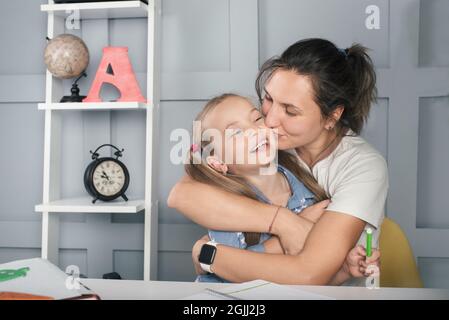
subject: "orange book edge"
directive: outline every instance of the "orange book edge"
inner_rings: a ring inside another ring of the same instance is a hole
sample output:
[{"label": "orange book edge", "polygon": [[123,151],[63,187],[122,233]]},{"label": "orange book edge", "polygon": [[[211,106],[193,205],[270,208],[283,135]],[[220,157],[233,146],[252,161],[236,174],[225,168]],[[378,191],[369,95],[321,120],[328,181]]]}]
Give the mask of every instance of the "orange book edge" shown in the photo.
[{"label": "orange book edge", "polygon": [[[56,300],[52,297],[25,293],[13,292],[0,292],[0,300]],[[83,294],[79,296],[62,299],[60,300],[101,300],[101,299],[98,295],[94,294]]]},{"label": "orange book edge", "polygon": [[13,292],[0,292],[0,300],[54,300],[54,298],[53,297],[37,295],[25,293]]}]

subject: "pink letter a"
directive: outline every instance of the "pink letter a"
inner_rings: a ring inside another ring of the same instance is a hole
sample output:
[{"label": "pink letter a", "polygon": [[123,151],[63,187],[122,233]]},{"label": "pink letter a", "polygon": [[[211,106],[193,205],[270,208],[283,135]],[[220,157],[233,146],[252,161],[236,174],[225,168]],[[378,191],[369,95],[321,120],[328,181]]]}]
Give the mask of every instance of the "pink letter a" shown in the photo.
[{"label": "pink letter a", "polygon": [[100,90],[103,83],[108,83],[114,85],[119,91],[121,95],[117,101],[122,102],[128,101],[146,102],[146,100],[141,93],[139,86],[131,65],[128,55],[128,47],[105,47],[103,50],[103,56],[99,66],[94,80],[88,95],[82,102],[101,102],[100,94]]}]

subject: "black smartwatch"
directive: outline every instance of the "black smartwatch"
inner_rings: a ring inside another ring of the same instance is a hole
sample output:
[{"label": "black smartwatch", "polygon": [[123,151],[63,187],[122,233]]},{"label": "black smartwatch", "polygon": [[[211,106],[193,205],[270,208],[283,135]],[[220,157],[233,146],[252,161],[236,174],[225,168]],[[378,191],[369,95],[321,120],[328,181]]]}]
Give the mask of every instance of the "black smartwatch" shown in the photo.
[{"label": "black smartwatch", "polygon": [[211,270],[211,266],[215,258],[216,253],[217,249],[216,247],[217,243],[213,241],[208,242],[202,246],[200,253],[199,258],[200,265],[203,270],[209,273],[213,273]]}]

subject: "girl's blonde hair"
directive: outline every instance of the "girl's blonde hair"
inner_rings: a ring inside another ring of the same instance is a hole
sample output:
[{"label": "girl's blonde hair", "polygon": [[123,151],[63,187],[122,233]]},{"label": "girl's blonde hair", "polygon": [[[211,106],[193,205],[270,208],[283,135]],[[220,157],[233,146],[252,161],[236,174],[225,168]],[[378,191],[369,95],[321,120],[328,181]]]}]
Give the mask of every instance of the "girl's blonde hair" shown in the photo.
[{"label": "girl's blonde hair", "polygon": [[[214,186],[237,195],[242,195],[258,201],[257,195],[249,183],[243,177],[232,174],[222,174],[211,168],[201,156],[201,150],[210,142],[204,141],[194,133],[193,142],[192,146],[197,145],[198,149],[191,147],[189,154],[189,160],[185,167],[186,173],[193,179],[199,182]],[[310,174],[300,165],[295,156],[285,151],[278,150],[278,163],[291,171],[315,196],[316,201],[326,200],[328,197],[325,192],[319,185],[311,174]],[[195,119],[195,121],[201,121],[205,119],[208,113],[225,100],[232,97],[245,98],[236,94],[226,93],[213,98],[209,101]],[[249,247],[250,246],[258,243],[260,239],[260,233],[248,232],[244,232],[245,239]],[[196,133],[200,135],[203,133]]]}]

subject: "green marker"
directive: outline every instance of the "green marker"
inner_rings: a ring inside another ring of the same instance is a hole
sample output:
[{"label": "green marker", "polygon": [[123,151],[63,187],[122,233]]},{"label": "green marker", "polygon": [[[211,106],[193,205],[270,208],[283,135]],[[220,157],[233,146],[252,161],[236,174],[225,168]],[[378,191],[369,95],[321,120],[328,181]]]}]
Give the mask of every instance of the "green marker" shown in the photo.
[{"label": "green marker", "polygon": [[369,227],[366,231],[366,257],[371,257],[372,253],[372,233],[374,231],[370,228]]},{"label": "green marker", "polygon": [[29,267],[25,267],[16,270],[12,269],[8,269],[0,270],[0,282],[5,281],[11,280],[16,278],[25,277],[30,269]]}]

